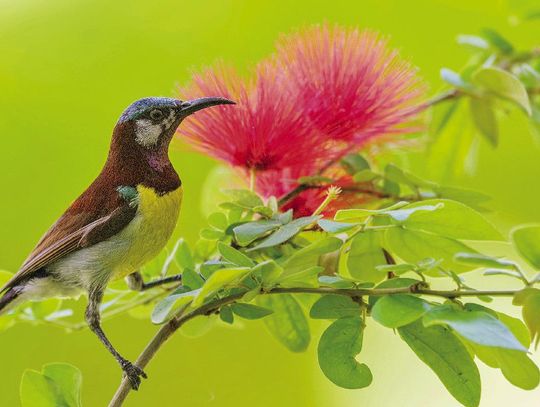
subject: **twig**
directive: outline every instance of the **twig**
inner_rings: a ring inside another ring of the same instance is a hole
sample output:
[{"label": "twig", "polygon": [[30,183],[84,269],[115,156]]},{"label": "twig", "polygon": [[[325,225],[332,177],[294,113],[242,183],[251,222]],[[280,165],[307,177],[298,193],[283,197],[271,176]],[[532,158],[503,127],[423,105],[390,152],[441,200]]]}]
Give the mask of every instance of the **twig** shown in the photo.
[{"label": "twig", "polygon": [[[406,294],[425,295],[453,299],[460,297],[489,296],[514,296],[519,290],[486,290],[482,291],[470,290],[431,290],[420,283],[408,287],[363,289],[344,289],[325,287],[313,288],[305,287],[287,288],[277,287],[267,291],[261,291],[261,295],[275,294],[298,293],[316,294],[320,295],[331,294],[353,297],[370,296],[380,296]],[[184,309],[179,310],[172,319],[161,327],[142,352],[135,363],[141,368],[145,368],[165,342],[186,322],[198,316],[209,315],[218,311],[221,307],[241,299],[245,293],[239,293],[211,301],[194,310],[184,314]],[[128,379],[123,378],[108,407],[121,407],[131,389]]]}]

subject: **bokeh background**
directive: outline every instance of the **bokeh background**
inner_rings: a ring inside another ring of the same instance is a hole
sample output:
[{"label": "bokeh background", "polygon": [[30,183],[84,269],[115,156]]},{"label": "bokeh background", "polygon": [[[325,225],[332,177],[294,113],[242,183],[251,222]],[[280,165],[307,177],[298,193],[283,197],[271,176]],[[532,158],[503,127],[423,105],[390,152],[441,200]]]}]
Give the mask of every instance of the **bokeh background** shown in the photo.
[{"label": "bokeh background", "polygon": [[[467,60],[468,52],[454,43],[458,33],[477,33],[482,27],[493,27],[524,48],[537,45],[540,23],[509,24],[507,3],[493,0],[433,0],[269,1],[229,0],[177,1],[0,0],[0,269],[15,271],[44,231],[97,174],[105,158],[112,126],[123,109],[132,101],[144,96],[173,94],[176,85],[188,80],[190,72],[222,59],[244,70],[271,51],[276,37],[303,25],[325,22],[371,28],[390,36],[392,44],[417,65],[435,93],[440,87],[439,70],[443,65],[457,69]],[[128,399],[127,406],[338,406],[350,405],[375,406],[452,406],[457,405],[434,376],[395,335],[370,323],[362,355],[376,377],[371,388],[357,391],[338,389],[325,379],[317,366],[315,344],[304,354],[291,354],[269,336],[259,320],[232,328],[217,327],[201,338],[173,337],[147,369],[150,378]],[[83,401],[85,406],[105,406],[121,378],[118,366],[88,330],[67,334],[58,328],[20,324],[0,335],[0,406],[19,406],[18,389],[22,371],[56,361],[72,363],[83,370]],[[506,231],[512,224],[539,221],[540,150],[521,115],[515,111],[502,121],[501,143],[496,151],[481,142],[475,171],[447,178],[446,182],[480,189],[494,196],[492,218]],[[201,189],[207,175],[216,164],[209,159],[188,151],[176,140],[171,157],[185,184],[185,202],[176,235],[193,241],[204,221],[200,208]],[[536,405],[540,397],[540,389],[528,393],[510,386],[498,371],[483,368],[482,406]],[[134,359],[157,328],[149,322],[124,316],[104,323],[111,339],[126,356]],[[404,157],[419,174],[435,175],[426,156],[417,152]],[[501,310],[509,304],[501,299]]]}]

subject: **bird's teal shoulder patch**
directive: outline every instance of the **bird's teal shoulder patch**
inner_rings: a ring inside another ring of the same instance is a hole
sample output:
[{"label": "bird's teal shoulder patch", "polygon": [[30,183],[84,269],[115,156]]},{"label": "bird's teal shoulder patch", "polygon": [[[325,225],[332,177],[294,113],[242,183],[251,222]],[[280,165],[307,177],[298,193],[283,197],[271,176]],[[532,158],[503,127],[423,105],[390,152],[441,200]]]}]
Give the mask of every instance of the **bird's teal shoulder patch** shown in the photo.
[{"label": "bird's teal shoulder patch", "polygon": [[117,190],[121,198],[125,200],[129,205],[129,206],[134,207],[138,205],[138,203],[139,195],[137,189],[135,187],[127,186],[121,186],[117,188]]}]

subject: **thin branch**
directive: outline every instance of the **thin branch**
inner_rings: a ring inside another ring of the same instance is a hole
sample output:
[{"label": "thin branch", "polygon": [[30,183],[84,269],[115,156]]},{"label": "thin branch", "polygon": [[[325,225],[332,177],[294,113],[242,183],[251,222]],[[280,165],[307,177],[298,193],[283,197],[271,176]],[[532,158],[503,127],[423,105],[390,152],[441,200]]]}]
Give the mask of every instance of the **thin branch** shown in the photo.
[{"label": "thin branch", "polygon": [[462,91],[458,89],[452,89],[435,96],[421,105],[420,104],[419,110],[422,111],[426,109],[449,100],[457,99],[464,95]]},{"label": "thin branch", "polygon": [[[481,291],[471,290],[434,290],[427,288],[422,282],[408,287],[363,289],[345,289],[326,287],[313,288],[305,287],[286,288],[277,287],[267,291],[261,291],[261,295],[295,293],[319,294],[317,295],[332,294],[347,296],[354,298],[365,296],[380,296],[406,294],[424,295],[452,299],[460,297],[491,296],[514,296],[519,290],[485,290]],[[185,309],[178,310],[172,319],[161,327],[136,360],[135,364],[141,368],[145,368],[161,347],[184,323],[198,316],[212,314],[219,311],[221,307],[241,299],[245,293],[239,293],[211,301],[194,310],[184,314]],[[123,378],[108,407],[117,407],[122,406],[131,389],[128,379]]]}]

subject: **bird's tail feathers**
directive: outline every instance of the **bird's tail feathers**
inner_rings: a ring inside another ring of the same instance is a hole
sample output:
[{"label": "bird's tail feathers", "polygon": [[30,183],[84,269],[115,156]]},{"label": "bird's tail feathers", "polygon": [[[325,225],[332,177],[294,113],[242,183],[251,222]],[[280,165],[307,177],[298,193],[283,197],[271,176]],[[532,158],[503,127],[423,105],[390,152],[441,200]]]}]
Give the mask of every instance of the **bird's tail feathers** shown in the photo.
[{"label": "bird's tail feathers", "polygon": [[10,309],[10,304],[14,305],[16,305],[11,303],[18,298],[22,291],[20,287],[14,286],[16,287],[9,288],[0,299],[0,315],[4,313]]}]

